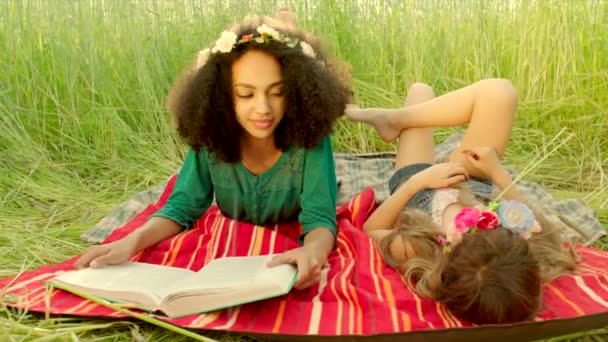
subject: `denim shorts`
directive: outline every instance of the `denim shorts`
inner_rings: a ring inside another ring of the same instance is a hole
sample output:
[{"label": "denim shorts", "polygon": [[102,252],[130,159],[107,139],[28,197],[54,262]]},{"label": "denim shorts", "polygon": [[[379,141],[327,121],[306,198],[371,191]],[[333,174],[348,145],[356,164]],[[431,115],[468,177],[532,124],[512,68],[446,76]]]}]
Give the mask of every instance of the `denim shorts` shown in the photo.
[{"label": "denim shorts", "polygon": [[[434,164],[422,163],[418,163],[405,166],[395,172],[389,181],[389,189],[391,194],[395,192],[399,186],[405,182],[414,175],[432,166]],[[426,189],[416,193],[405,206],[407,207],[420,209],[428,213],[432,212],[432,202],[436,189]],[[466,182],[475,196],[479,199],[486,201],[490,198],[493,190],[493,183],[488,180],[477,179],[473,177],[466,181]]]}]

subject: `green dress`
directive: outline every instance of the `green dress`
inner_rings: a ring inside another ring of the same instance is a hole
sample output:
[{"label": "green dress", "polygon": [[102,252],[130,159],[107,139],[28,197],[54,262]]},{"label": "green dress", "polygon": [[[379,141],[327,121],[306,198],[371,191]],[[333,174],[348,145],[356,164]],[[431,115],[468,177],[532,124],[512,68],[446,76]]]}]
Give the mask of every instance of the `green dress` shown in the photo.
[{"label": "green dress", "polygon": [[197,152],[190,150],[187,155],[177,179],[172,193],[164,207],[153,215],[170,219],[187,228],[203,214],[211,206],[214,195],[219,208],[224,215],[233,219],[266,226],[282,222],[298,220],[301,224],[304,234],[317,227],[325,227],[336,235],[336,207],[337,187],[333,154],[330,137],[326,137],[316,147],[309,149],[290,146],[284,150],[277,162],[270,169],[259,175],[255,175],[248,171],[241,162],[232,164],[217,160],[213,155],[204,149]]}]

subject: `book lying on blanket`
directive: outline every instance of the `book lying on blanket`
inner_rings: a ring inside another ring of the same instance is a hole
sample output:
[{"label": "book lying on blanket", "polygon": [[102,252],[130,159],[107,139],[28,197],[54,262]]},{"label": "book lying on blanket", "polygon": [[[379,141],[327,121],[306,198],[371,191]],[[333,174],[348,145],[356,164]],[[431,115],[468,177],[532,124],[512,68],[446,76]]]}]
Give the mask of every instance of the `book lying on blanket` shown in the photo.
[{"label": "book lying on blanket", "polygon": [[170,317],[178,317],[196,313],[201,313],[284,295],[290,291],[296,279],[297,269],[291,265],[280,265],[270,268],[264,265],[273,255],[264,256],[230,257],[215,259],[197,272],[179,268],[136,262],[132,262],[95,269],[89,268],[66,272],[48,281],[49,285],[83,296],[92,296],[153,312],[158,310]]}]

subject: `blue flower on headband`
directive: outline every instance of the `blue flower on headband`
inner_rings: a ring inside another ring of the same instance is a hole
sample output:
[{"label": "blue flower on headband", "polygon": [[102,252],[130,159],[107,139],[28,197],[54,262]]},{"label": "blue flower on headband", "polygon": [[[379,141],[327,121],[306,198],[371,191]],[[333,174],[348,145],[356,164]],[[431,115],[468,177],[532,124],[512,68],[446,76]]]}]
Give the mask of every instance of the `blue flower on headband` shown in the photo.
[{"label": "blue flower on headband", "polygon": [[526,233],[530,231],[534,225],[534,221],[535,219],[534,214],[528,206],[520,202],[511,200],[502,202],[498,208],[497,213],[501,226],[517,234]]}]

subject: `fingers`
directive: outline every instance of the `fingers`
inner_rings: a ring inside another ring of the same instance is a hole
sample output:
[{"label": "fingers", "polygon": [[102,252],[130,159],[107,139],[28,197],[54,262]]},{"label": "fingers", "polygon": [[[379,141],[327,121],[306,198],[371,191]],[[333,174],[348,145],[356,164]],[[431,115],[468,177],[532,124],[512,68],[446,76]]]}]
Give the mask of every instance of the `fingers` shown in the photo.
[{"label": "fingers", "polygon": [[491,165],[491,163],[485,158],[479,155],[471,153],[464,153],[465,157],[465,161],[466,160],[475,168],[480,172],[487,177],[488,169]]},{"label": "fingers", "polygon": [[466,178],[469,178],[469,173],[467,169],[461,164],[456,164],[455,168],[453,169],[452,176],[458,175],[462,175]]},{"label": "fingers", "polygon": [[321,277],[321,271],[319,268],[319,271],[314,273],[309,280],[304,282],[296,288],[296,289],[300,290],[305,289],[319,282]]},{"label": "fingers", "polygon": [[469,178],[469,171],[460,163],[449,162],[447,163],[436,164],[432,167],[421,172],[427,172],[425,177],[429,180],[427,185],[431,188],[439,188],[448,187],[454,184],[465,180]]},{"label": "fingers", "polygon": [[448,187],[454,184],[465,181],[466,179],[467,178],[463,175],[456,175],[446,179],[442,187]]},{"label": "fingers", "polygon": [[308,259],[303,258],[295,261],[297,261],[298,275],[298,277],[294,285],[295,289],[301,289],[303,285],[309,281],[310,281],[312,266],[312,262]]},{"label": "fingers", "polygon": [[85,267],[98,268],[108,265],[119,264],[127,260],[130,255],[130,250],[122,248],[122,245],[112,244],[89,247],[85,252],[74,264],[74,268],[78,269],[87,268]]},{"label": "fingers", "polygon": [[464,151],[463,153],[465,157],[465,159],[471,163],[472,164],[476,166],[480,164],[479,159],[480,159],[479,155],[475,154],[472,152],[468,151]]},{"label": "fingers", "polygon": [[316,259],[308,257],[297,250],[292,250],[276,256],[267,262],[267,267],[273,267],[282,264],[291,264],[296,265],[298,272],[298,276],[294,284],[294,288],[298,290],[306,288],[318,282],[320,278],[321,270],[323,265],[319,263]]},{"label": "fingers", "polygon": [[304,259],[298,266],[299,274],[294,287],[299,290],[307,288],[318,282],[320,279],[322,265],[320,265],[316,259]]},{"label": "fingers", "polygon": [[289,6],[283,4],[278,7],[274,15],[276,19],[284,23],[285,24],[296,27],[296,16],[295,14]]},{"label": "fingers", "polygon": [[495,148],[490,146],[472,146],[463,150],[462,153],[466,156],[470,156],[476,160],[486,159],[490,157],[494,157],[491,155],[498,156],[497,152]]},{"label": "fingers", "polygon": [[467,159],[467,160],[472,159],[476,161],[478,161],[480,158],[479,154],[473,151],[469,150],[464,150],[463,153]]},{"label": "fingers", "polygon": [[291,255],[291,253],[287,252],[284,253],[279,255],[274,256],[271,260],[269,260],[266,264],[267,267],[273,267],[282,264],[293,264],[295,263]]},{"label": "fingers", "polygon": [[109,265],[119,264],[125,261],[123,256],[115,253],[112,251],[108,253],[98,257],[90,262],[89,266],[92,268],[100,268]]},{"label": "fingers", "polygon": [[90,266],[91,261],[109,252],[104,246],[94,246],[87,249],[83,255],[73,264],[74,268],[79,269],[85,268]]},{"label": "fingers", "polygon": [[446,167],[446,171],[445,174],[448,178],[451,177],[459,175],[463,175],[466,179],[467,178],[469,177],[469,173],[468,171],[462,164],[458,163],[445,163]]}]

